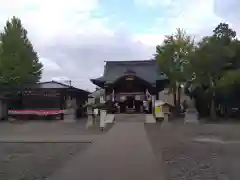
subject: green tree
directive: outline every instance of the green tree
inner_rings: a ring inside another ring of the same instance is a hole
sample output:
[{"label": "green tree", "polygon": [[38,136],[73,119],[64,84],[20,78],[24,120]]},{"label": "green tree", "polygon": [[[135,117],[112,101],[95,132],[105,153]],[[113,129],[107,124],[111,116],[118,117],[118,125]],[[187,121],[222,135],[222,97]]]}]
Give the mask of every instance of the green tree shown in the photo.
[{"label": "green tree", "polygon": [[189,55],[189,68],[194,76],[195,77],[193,82],[196,86],[200,87],[200,86],[204,85],[208,87],[207,92],[211,100],[210,105],[210,114],[212,119],[215,120],[216,118],[215,101],[216,91],[220,82],[223,82],[224,77],[227,77],[228,72],[227,68],[229,65],[232,66],[232,60],[235,55],[235,50],[231,48],[233,46],[232,42],[234,41],[236,34],[232,29],[229,29],[228,25],[222,23],[215,28],[212,36],[204,37],[198,44],[194,52]]},{"label": "green tree", "polygon": [[40,63],[36,52],[34,51],[33,46],[27,36],[27,30],[23,27],[20,19],[15,17],[11,18],[13,19],[7,21],[3,31],[0,35],[1,44],[0,61],[0,83],[2,87],[2,91],[5,87],[5,91],[9,91],[13,86],[17,86],[24,83],[35,83],[39,81],[41,77],[43,65]]},{"label": "green tree", "polygon": [[168,36],[167,35],[162,45],[158,45],[156,48],[155,60],[156,59],[159,65],[161,70],[165,73],[169,80],[170,87],[169,87],[173,94],[174,102],[175,106],[179,108],[180,106],[181,94],[180,89],[180,84],[186,80],[185,67],[185,66],[188,62],[186,57],[187,57],[189,53],[193,50],[194,44],[193,38],[192,37],[187,35],[185,31],[181,29],[177,29],[177,31],[174,35]]}]

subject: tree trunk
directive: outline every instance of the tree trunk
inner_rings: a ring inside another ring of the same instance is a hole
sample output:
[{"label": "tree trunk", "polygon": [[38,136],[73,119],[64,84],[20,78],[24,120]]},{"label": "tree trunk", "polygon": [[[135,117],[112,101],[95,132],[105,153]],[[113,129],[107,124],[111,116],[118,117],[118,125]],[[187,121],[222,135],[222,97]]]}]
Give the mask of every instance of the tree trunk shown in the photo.
[{"label": "tree trunk", "polygon": [[216,111],[214,97],[211,102],[210,111],[210,116],[211,120],[214,120],[215,122],[216,118]]},{"label": "tree trunk", "polygon": [[173,96],[174,106],[177,106],[177,98],[176,91],[176,87],[174,87],[173,90]]},{"label": "tree trunk", "polygon": [[177,101],[177,106],[179,113],[181,109],[181,89],[179,83],[177,86],[177,98],[178,96]]},{"label": "tree trunk", "polygon": [[214,78],[210,78],[210,82],[211,88],[213,92],[212,93],[212,98],[210,106],[210,116],[211,120],[214,120],[215,122],[216,118],[216,114],[215,99],[215,86],[216,88],[215,83],[213,79]]}]

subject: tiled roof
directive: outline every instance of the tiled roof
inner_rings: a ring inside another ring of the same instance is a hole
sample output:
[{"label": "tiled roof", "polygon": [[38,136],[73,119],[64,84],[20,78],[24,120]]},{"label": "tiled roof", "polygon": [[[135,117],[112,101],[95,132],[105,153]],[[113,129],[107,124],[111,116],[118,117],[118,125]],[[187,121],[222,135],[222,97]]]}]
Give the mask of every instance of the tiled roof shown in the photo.
[{"label": "tiled roof", "polygon": [[93,84],[95,82],[113,82],[117,79],[123,76],[124,76],[126,71],[131,71],[135,73],[135,75],[143,79],[148,82],[153,84],[157,82],[155,81],[158,80],[165,79],[165,77],[161,72],[155,60],[146,60],[142,61],[107,61],[105,67],[104,73],[102,77],[92,80]]},{"label": "tiled roof", "polygon": [[42,82],[34,84],[26,84],[22,87],[24,88],[43,89],[74,89],[78,91],[86,92],[88,94],[90,93],[86,91],[75,87],[71,86],[55,81],[48,81],[46,82]]}]

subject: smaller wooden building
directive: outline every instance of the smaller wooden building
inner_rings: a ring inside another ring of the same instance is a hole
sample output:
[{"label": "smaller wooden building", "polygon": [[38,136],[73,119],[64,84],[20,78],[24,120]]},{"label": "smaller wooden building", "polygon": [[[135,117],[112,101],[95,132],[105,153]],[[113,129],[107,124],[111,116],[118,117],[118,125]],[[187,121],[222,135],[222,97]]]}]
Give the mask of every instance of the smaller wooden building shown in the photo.
[{"label": "smaller wooden building", "polygon": [[15,116],[18,115],[23,115],[46,116],[56,116],[60,115],[63,120],[65,112],[69,109],[73,109],[76,111],[76,115],[81,116],[79,113],[81,114],[79,110],[84,104],[87,101],[89,92],[59,82],[53,81],[45,82],[34,84],[28,84],[21,87],[18,96],[13,99],[9,102],[9,109],[8,113]]}]

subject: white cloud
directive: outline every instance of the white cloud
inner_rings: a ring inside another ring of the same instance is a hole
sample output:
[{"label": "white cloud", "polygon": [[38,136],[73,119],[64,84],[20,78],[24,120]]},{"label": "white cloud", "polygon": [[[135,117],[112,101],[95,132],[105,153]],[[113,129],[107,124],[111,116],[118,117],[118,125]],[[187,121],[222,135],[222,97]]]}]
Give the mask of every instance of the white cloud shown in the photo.
[{"label": "white cloud", "polygon": [[149,27],[149,33],[133,34],[129,33],[127,27],[122,20],[114,29],[109,27],[108,21],[110,17],[105,17],[97,18],[92,15],[93,12],[97,12],[100,7],[99,0],[61,0],[57,1],[37,0],[0,0],[0,27],[4,25],[6,20],[14,15],[21,18],[23,24],[29,32],[29,36],[36,50],[39,54],[40,59],[44,64],[43,80],[61,79],[71,79],[73,84],[84,89],[93,89],[93,86],[89,80],[91,78],[97,77],[101,75],[103,71],[104,60],[139,60],[151,58],[154,52],[156,44],[160,44],[166,34],[173,33],[177,27],[185,28],[189,33],[197,35],[207,33],[217,24],[222,20],[214,14],[213,0],[165,0],[161,1],[157,0],[135,0],[136,5],[143,7],[146,6],[154,8],[163,7],[166,13],[164,17],[159,17],[154,27]]},{"label": "white cloud", "polygon": [[216,15],[215,14],[213,10],[214,10],[214,1],[212,0],[191,0],[193,1],[187,0],[177,0],[172,2],[173,3],[169,5],[170,10],[168,13],[168,18],[164,17],[160,17],[157,21],[155,27],[153,27],[152,31],[159,31],[165,34],[167,34],[172,33],[176,31],[176,28],[182,28],[186,30],[189,34],[197,35],[204,31],[205,32],[208,28],[210,32],[216,25],[220,23],[222,19]]},{"label": "white cloud", "polygon": [[161,44],[163,41],[165,36],[163,35],[165,34],[154,34],[150,33],[152,34],[144,33],[146,34],[142,33],[144,34],[137,34],[134,36],[134,40],[137,41],[138,41],[146,45],[155,47],[157,44]]},{"label": "white cloud", "polygon": [[[75,55],[75,57],[71,56],[72,48],[77,53],[77,47],[81,48],[82,46],[89,45],[90,41],[94,42],[94,37],[109,36],[114,32],[105,26],[106,18],[94,18],[91,16],[91,12],[95,11],[99,6],[98,0],[90,0],[86,1],[82,0],[68,0],[50,1],[44,0],[40,1],[36,0],[13,0],[5,1],[1,0],[0,15],[0,25],[3,27],[7,19],[8,19],[14,16],[21,18],[23,24],[29,32],[29,36],[32,41],[34,46],[39,54],[41,62],[44,64],[43,78],[44,80],[51,79],[56,76],[63,77],[61,76],[66,76],[71,79],[76,79],[76,85],[79,85],[78,80],[83,78],[86,86],[91,86],[88,76],[91,72],[82,73],[78,71],[80,68],[79,63],[76,70],[76,62],[79,62],[85,54],[84,52]],[[62,49],[58,50],[58,42]],[[89,64],[89,62],[80,62],[84,64],[84,63]],[[55,49],[52,52],[48,49]],[[97,68],[93,66],[92,69]],[[98,58],[97,54],[95,58]],[[79,74],[75,73],[79,72]]]}]

